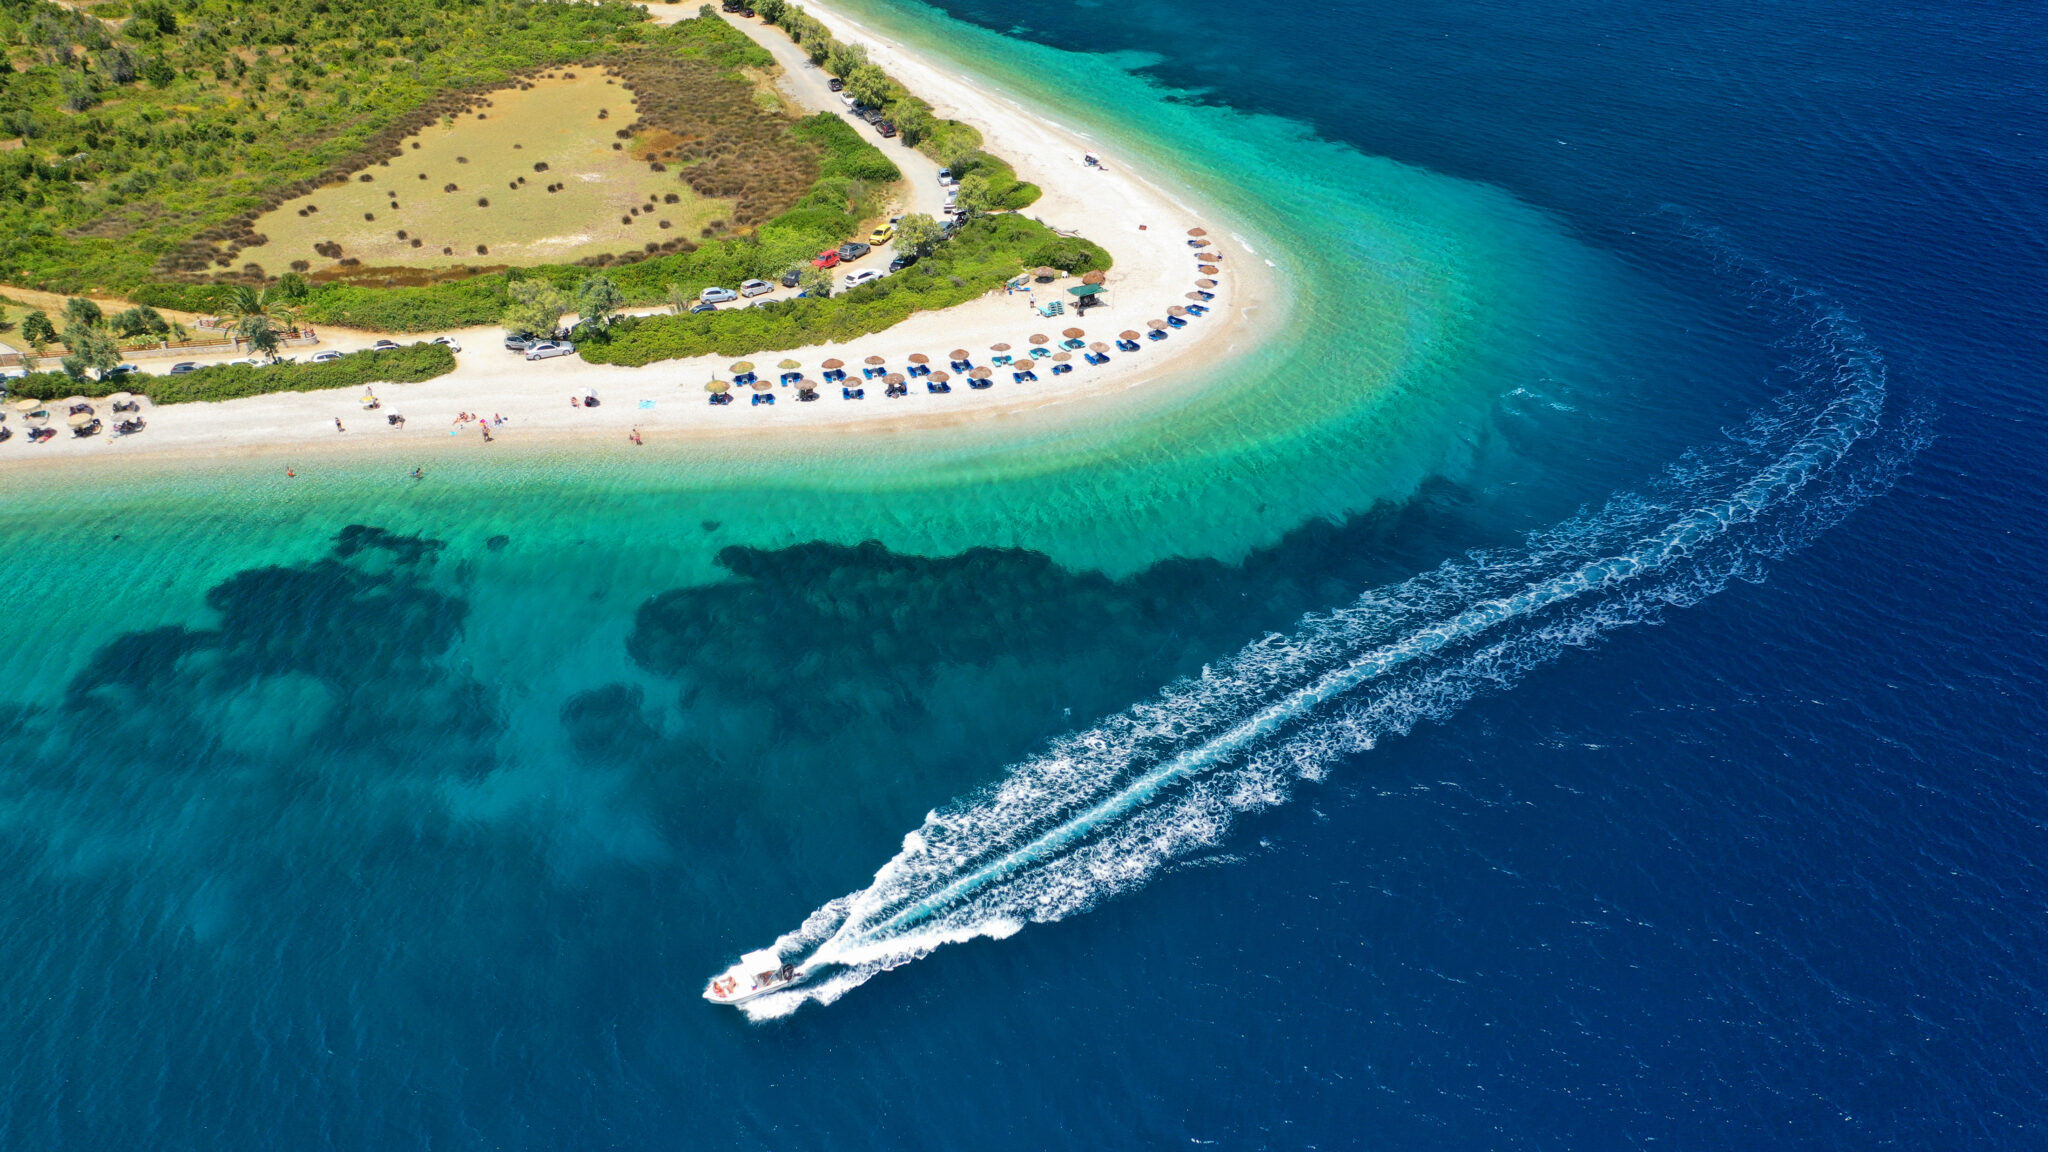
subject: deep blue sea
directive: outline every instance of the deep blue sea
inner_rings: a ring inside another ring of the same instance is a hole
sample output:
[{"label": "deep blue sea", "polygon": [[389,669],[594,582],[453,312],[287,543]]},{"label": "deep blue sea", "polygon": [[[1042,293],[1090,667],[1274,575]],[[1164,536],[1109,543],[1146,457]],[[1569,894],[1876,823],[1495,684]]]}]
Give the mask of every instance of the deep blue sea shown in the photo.
[{"label": "deep blue sea", "polygon": [[[16,650],[0,703],[0,1150],[1325,1149],[2024,1149],[2048,1147],[2048,371],[2048,9],[2018,4],[1340,2],[1321,5],[957,0],[943,16],[1134,71],[1171,104],[1276,118],[1337,147],[1493,190],[1608,271],[1554,263],[1560,299],[1613,300],[1534,362],[1492,364],[1485,427],[1397,498],[1218,551],[1096,567],[1026,546],[920,550],[823,538],[740,544],[645,595],[628,571],[688,550],[606,504],[546,548],[455,505],[267,514],[249,535],[303,540],[89,632],[43,589],[56,545],[9,522],[0,601],[38,645],[85,644],[68,662]],[[777,1018],[755,1021],[699,998],[709,975],[774,940],[838,946],[849,976]],[[119,580],[148,588],[168,561],[137,546]],[[943,38],[940,12],[875,6]],[[676,515],[704,538],[725,530],[715,510]]]}]

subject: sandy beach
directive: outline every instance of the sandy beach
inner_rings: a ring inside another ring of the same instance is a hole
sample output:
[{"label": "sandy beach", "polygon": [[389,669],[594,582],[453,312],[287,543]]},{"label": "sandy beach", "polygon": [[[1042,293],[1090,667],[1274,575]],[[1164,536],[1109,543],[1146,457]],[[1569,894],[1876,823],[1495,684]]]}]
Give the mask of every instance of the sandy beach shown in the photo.
[{"label": "sandy beach", "polygon": [[[1074,372],[1016,384],[1007,368],[995,367],[994,387],[977,390],[956,374],[949,394],[932,394],[914,377],[906,397],[885,398],[880,380],[869,382],[865,400],[849,401],[830,385],[813,402],[799,402],[794,388],[776,387],[774,405],[754,405],[745,389],[727,406],[707,403],[706,380],[729,375],[727,358],[677,360],[636,368],[586,364],[573,357],[531,362],[503,348],[503,330],[495,325],[446,333],[461,345],[456,372],[422,384],[374,386],[381,408],[365,411],[359,390],[275,394],[226,402],[144,407],[148,430],[130,438],[58,436],[37,446],[18,435],[0,447],[0,469],[32,468],[44,462],[116,457],[273,456],[299,458],[324,452],[486,450],[478,425],[459,416],[504,417],[490,432],[499,442],[622,443],[636,430],[647,443],[726,440],[726,446],[782,450],[812,442],[830,429],[908,430],[993,421],[1057,405],[1060,420],[1088,420],[1088,398],[1135,389],[1196,388],[1225,359],[1251,351],[1271,325],[1255,322],[1279,304],[1266,262],[1226,219],[1128,163],[1114,151],[873,34],[829,9],[806,8],[844,40],[866,43],[876,63],[933,104],[939,115],[968,122],[984,134],[986,149],[1011,161],[1044,195],[1026,214],[1104,245],[1116,259],[1107,281],[1109,303],[1077,321],[1072,314],[1043,319],[1032,306],[1068,296],[1071,278],[912,317],[893,329],[847,344],[758,353],[751,357],[765,373],[788,358],[814,379],[823,360],[841,358],[854,372],[872,354],[900,372],[913,352],[927,355],[942,370],[951,349],[966,348],[977,365],[989,366],[994,343],[1028,351],[1030,337],[1080,326],[1089,341],[1109,342],[1182,304],[1200,274],[1187,231],[1203,227],[1221,257],[1210,311],[1158,341],[1094,367],[1076,358]],[[778,28],[735,17],[733,23],[775,53],[783,68],[777,88],[799,111],[844,111],[818,71]],[[901,211],[930,211],[939,202],[936,164],[918,152],[875,137],[907,174]],[[293,350],[302,358],[323,349],[358,350],[386,337],[405,343],[437,335],[361,332],[323,327],[319,346]],[[570,403],[589,391],[603,401],[595,410]],[[679,19],[695,10],[676,5],[655,19]],[[143,372],[163,372],[174,361],[142,361]],[[887,254],[877,251],[856,267],[883,266]],[[1082,163],[1089,150],[1101,153],[1102,167]]]}]

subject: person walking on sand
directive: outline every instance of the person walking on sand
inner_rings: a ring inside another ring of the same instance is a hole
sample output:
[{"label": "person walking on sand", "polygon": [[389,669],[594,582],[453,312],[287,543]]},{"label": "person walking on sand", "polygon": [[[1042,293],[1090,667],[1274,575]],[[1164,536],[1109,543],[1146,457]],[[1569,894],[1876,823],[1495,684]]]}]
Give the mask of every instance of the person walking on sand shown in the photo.
[{"label": "person walking on sand", "polygon": [[340,418],[336,417],[334,421],[338,432],[345,432],[345,428]]},{"label": "person walking on sand", "polygon": [[642,445],[644,442],[638,428],[637,427],[631,430],[630,439],[636,445]]}]

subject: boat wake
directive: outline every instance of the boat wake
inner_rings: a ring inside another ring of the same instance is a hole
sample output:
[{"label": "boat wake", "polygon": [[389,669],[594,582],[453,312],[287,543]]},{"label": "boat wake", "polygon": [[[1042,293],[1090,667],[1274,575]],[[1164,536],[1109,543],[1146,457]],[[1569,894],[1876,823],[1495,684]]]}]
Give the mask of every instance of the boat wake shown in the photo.
[{"label": "boat wake", "polygon": [[1012,768],[999,783],[930,814],[867,887],[822,906],[774,946],[781,956],[802,956],[811,981],[742,1006],[756,1020],[788,1015],[807,1001],[829,1003],[874,976],[957,941],[1008,937],[1029,923],[1055,921],[1140,885],[1176,858],[1218,843],[1238,814],[1284,802],[1296,782],[1320,780],[1339,758],[1362,752],[1426,719],[1444,717],[1478,694],[1510,685],[1525,671],[1618,627],[1656,620],[1666,607],[1694,604],[1735,579],[1757,579],[1766,563],[1796,549],[1887,486],[1917,444],[1885,421],[1885,365],[1851,321],[1807,297],[1778,290],[1772,304],[1799,318],[1789,342],[1801,391],[1750,418],[1722,459],[1688,456],[1648,494],[1616,494],[1603,508],[1532,535],[1519,550],[1472,554],[1270,636]]}]

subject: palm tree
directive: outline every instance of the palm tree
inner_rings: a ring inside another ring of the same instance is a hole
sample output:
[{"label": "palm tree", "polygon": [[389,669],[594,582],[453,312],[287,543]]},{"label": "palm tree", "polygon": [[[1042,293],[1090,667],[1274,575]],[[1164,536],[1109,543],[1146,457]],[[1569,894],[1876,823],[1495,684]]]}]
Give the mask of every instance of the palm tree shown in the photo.
[{"label": "palm tree", "polygon": [[232,322],[232,327],[238,338],[248,341],[253,350],[267,356],[274,356],[279,345],[279,334],[296,328],[298,320],[297,308],[281,295],[274,295],[270,290],[239,285],[228,287],[217,305],[222,318]]}]

